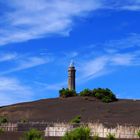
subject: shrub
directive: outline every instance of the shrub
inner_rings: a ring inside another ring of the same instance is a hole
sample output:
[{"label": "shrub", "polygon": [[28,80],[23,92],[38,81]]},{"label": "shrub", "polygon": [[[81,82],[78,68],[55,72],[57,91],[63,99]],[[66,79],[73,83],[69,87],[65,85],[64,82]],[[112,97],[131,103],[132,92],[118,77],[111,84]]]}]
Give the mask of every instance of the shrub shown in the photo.
[{"label": "shrub", "polygon": [[92,91],[88,89],[83,89],[85,90],[81,91],[79,95],[82,96],[92,96]]},{"label": "shrub", "polygon": [[4,132],[4,131],[1,127],[0,129],[0,134],[3,134]]},{"label": "shrub", "polygon": [[140,139],[140,129],[137,133],[137,135]]},{"label": "shrub", "polygon": [[101,99],[103,103],[104,102],[107,103],[112,102],[112,99],[109,97],[106,96]]},{"label": "shrub", "polygon": [[71,120],[70,123],[75,124],[79,124],[81,121],[81,116],[77,116]]},{"label": "shrub", "polygon": [[107,135],[107,139],[110,140],[115,140],[115,135],[110,133]]},{"label": "shrub", "polygon": [[107,89],[101,88],[96,88],[98,89],[88,90],[90,89],[85,89],[82,91],[81,91],[79,95],[81,96],[85,96],[96,97],[96,98],[101,100],[106,103],[112,102],[113,101],[117,101],[117,99],[115,95],[114,93],[113,95],[113,93],[110,89],[106,88]]},{"label": "shrub", "polygon": [[73,90],[69,90],[68,88],[64,89],[66,88],[61,88],[63,89],[59,90],[59,96],[64,98],[69,97],[77,96],[76,92]]},{"label": "shrub", "polygon": [[117,99],[115,95],[114,93],[113,95],[113,93],[110,89],[106,88],[107,89],[102,88],[99,88],[95,89],[92,91],[96,98],[100,99],[104,102],[109,103],[107,102],[117,101]]},{"label": "shrub", "polygon": [[25,132],[25,133],[22,140],[44,140],[44,139],[41,132],[35,129],[32,129],[27,132]]},{"label": "shrub", "polygon": [[7,118],[3,116],[0,116],[0,124],[3,124],[8,122]]},{"label": "shrub", "polygon": [[96,134],[93,136],[93,140],[99,140],[99,138],[98,134]]},{"label": "shrub", "polygon": [[28,119],[24,118],[23,118],[19,121],[22,123],[27,123],[28,121]]},{"label": "shrub", "polygon": [[71,131],[66,133],[64,136],[63,138],[62,136],[62,140],[90,140],[90,129],[87,127],[79,127]]},{"label": "shrub", "polygon": [[95,93],[95,97],[99,99],[103,99],[104,96],[103,93]]}]

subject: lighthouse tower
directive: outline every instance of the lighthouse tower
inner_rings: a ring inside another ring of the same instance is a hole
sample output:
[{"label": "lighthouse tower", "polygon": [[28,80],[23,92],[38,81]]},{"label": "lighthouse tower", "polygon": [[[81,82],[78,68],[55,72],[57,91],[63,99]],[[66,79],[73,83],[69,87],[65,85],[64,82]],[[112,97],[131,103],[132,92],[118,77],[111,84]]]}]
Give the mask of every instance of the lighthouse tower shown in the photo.
[{"label": "lighthouse tower", "polygon": [[74,62],[72,60],[68,69],[68,89],[71,90],[75,90],[75,74],[76,70],[74,66]]}]

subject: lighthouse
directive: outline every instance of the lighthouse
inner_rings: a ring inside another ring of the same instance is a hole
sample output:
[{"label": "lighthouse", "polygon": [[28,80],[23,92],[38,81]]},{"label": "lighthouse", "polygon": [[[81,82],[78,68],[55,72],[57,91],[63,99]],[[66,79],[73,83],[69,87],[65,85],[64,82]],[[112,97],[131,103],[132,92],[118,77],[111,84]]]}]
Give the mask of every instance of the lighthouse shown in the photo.
[{"label": "lighthouse", "polygon": [[75,90],[75,76],[76,70],[74,64],[74,63],[72,60],[71,62],[68,69],[68,89],[71,90]]}]

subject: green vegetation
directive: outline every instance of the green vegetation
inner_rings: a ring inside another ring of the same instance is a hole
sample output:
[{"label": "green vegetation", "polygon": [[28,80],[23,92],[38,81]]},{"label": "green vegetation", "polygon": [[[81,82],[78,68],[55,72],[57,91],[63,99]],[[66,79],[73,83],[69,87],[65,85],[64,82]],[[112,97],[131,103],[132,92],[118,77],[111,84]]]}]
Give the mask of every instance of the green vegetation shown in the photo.
[{"label": "green vegetation", "polygon": [[[101,100],[103,102],[107,103],[115,101],[117,101],[117,99],[115,95],[110,89],[106,88],[96,88],[92,90],[88,89],[84,89],[84,90],[80,92],[79,96],[94,97]],[[66,88],[62,88],[60,91],[59,89],[59,93],[60,97],[67,98],[65,97],[70,97],[77,96],[77,93],[73,90],[69,90],[68,88],[64,89]]]},{"label": "green vegetation", "polygon": [[68,88],[64,89],[66,88],[61,88],[63,89],[59,90],[59,96],[64,98],[69,97],[77,96],[76,92],[73,90],[69,90]]},{"label": "green vegetation", "polygon": [[107,136],[107,139],[110,140],[115,140],[116,139],[114,134],[109,133]]},{"label": "green vegetation", "polygon": [[6,123],[8,123],[8,121],[6,117],[2,116],[0,116],[0,125]]},{"label": "green vegetation", "polygon": [[93,140],[99,140],[99,138],[98,134],[96,134],[93,136]]},{"label": "green vegetation", "polygon": [[80,92],[80,96],[85,96],[96,97],[96,98],[101,100],[103,102],[107,103],[115,101],[117,101],[117,99],[115,95],[110,89],[106,88],[107,89],[102,88],[98,88],[96,89],[91,90],[87,89],[84,89],[84,90]]},{"label": "green vegetation", "polygon": [[107,89],[102,88],[98,88],[93,90],[93,94],[94,94],[96,98],[100,99],[105,102],[107,102],[116,101],[117,99],[115,95],[110,89],[106,88]]},{"label": "green vegetation", "polygon": [[20,140],[44,140],[43,135],[42,137],[42,132],[39,131],[35,129],[33,129],[29,130],[27,133],[26,131],[22,139]]},{"label": "green vegetation", "polygon": [[79,124],[81,121],[81,116],[77,116],[73,118],[70,122],[70,123],[75,124]]},{"label": "green vegetation", "polygon": [[91,90],[87,89],[83,89],[85,90],[81,91],[79,95],[82,96],[92,96],[93,95]]},{"label": "green vegetation", "polygon": [[3,134],[4,132],[4,131],[1,127],[0,129],[0,134]]},{"label": "green vegetation", "polygon": [[140,139],[140,129],[137,133],[137,135]]},{"label": "green vegetation", "polygon": [[62,136],[62,140],[91,140],[90,135],[90,129],[87,127],[77,127],[79,128],[75,128],[75,129],[71,131],[66,133],[64,136],[63,138]]},{"label": "green vegetation", "polygon": [[30,121],[26,118],[24,117],[20,119],[20,123],[26,123]]}]

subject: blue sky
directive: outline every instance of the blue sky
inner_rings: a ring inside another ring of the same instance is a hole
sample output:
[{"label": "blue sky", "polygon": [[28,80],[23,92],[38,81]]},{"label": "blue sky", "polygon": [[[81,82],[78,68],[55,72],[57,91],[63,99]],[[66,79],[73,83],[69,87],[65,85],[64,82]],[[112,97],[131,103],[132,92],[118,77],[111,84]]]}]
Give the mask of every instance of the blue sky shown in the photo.
[{"label": "blue sky", "polygon": [[4,1],[0,0],[0,82],[0,105],[6,105],[20,102],[37,100],[37,99],[57,97],[58,95],[58,90],[63,87],[67,87],[67,70],[70,62],[73,58],[77,70],[76,77],[76,88],[78,92],[85,88],[89,88],[92,89],[98,87],[109,88],[120,98],[125,98],[140,99],[140,49],[140,0],[122,0],[109,0],[88,0],[84,1],[78,0],[31,0],[33,1],[25,0],[6,0]]}]

